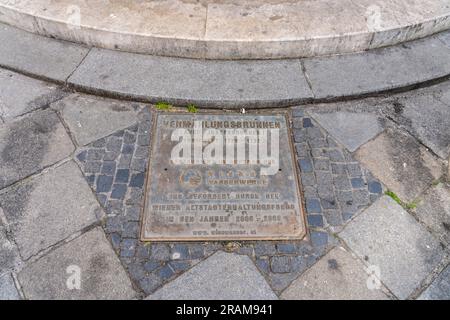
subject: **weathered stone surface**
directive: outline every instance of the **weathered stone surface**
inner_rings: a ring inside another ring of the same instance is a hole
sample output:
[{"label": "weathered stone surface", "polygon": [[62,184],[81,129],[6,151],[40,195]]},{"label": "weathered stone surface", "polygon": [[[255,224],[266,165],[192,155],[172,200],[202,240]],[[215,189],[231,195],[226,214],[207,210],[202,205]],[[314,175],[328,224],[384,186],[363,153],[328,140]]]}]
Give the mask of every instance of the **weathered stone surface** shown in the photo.
[{"label": "weathered stone surface", "polygon": [[19,300],[20,296],[15,286],[14,281],[12,277],[12,275],[7,273],[8,274],[0,275],[0,301],[5,300]]},{"label": "weathered stone surface", "polygon": [[47,83],[27,77],[11,71],[0,69],[0,117],[7,121],[8,121],[18,116],[39,108],[43,107],[54,101],[62,97],[66,94],[55,85]]},{"label": "weathered stone surface", "polygon": [[240,299],[245,300],[249,299],[254,300],[273,300],[277,298],[267,283],[247,256],[243,256],[221,252],[218,252],[162,288],[147,298],[153,300],[212,300],[216,299],[221,300],[233,300]]},{"label": "weathered stone surface", "polygon": [[350,248],[354,252],[369,265],[379,268],[381,281],[400,299],[406,299],[415,289],[419,287],[422,280],[434,269],[444,256],[444,252],[438,240],[434,237],[399,205],[388,196],[384,196],[349,223],[340,235]]},{"label": "weathered stone surface", "polygon": [[294,101],[300,101],[311,98],[312,94],[305,78],[301,71],[300,60],[248,61],[225,61],[176,59],[164,57],[140,55],[97,49],[93,49],[74,74],[69,78],[69,83],[80,86],[104,90],[118,94],[142,99],[165,100],[171,103],[182,104],[192,103],[213,108],[241,105],[248,107],[254,105],[265,105],[270,106],[272,102],[286,105]]},{"label": "weathered stone surface", "polygon": [[32,34],[16,28],[1,23],[0,28],[0,42],[2,45],[0,48],[0,65],[26,72],[26,73],[33,74],[63,82],[76,68],[89,51],[89,48],[77,45],[69,42],[59,41],[45,37]]},{"label": "weathered stone surface", "polygon": [[[362,51],[376,47],[391,45],[427,36],[448,29],[449,14],[446,0],[407,1],[403,0],[360,0],[356,2],[348,0],[321,0],[307,1],[301,0],[279,1],[251,0],[246,2],[206,0],[196,2],[176,0],[141,3],[129,0],[110,2],[106,7],[103,0],[92,0],[88,3],[80,0],[61,0],[54,2],[47,0],[23,0],[19,1],[1,0],[1,21],[40,34],[106,48],[155,55],[178,56],[190,58],[225,59],[253,59],[288,58]],[[76,19],[78,11],[83,15],[81,20]]]},{"label": "weathered stone surface", "polygon": [[[64,300],[69,299],[85,300],[104,299],[131,299],[136,296],[131,283],[111,246],[100,228],[96,228],[69,242],[49,253],[35,262],[29,265],[19,273],[19,280],[22,286],[24,294],[27,299],[51,300],[60,299]],[[71,270],[80,271],[80,289],[71,289],[67,284],[72,284],[73,276],[78,274]]]},{"label": "weathered stone surface", "polygon": [[360,113],[341,111],[339,112],[326,113],[318,112],[311,113],[311,116],[323,127],[328,131],[328,133],[341,143],[351,152],[353,152],[365,143],[380,133],[384,129],[377,115],[368,113]]},{"label": "weathered stone surface", "polygon": [[445,184],[441,183],[436,186],[434,186],[427,190],[425,194],[421,196],[415,211],[415,213],[419,219],[438,235],[442,241],[448,245],[450,245],[450,187]]},{"label": "weathered stone surface", "polygon": [[283,293],[281,299],[302,300],[322,300],[326,299],[337,300],[375,300],[388,298],[381,290],[377,289],[372,290],[368,288],[367,283],[369,275],[365,270],[364,265],[343,248],[337,247],[331,251],[290,285]]},{"label": "weathered stone surface", "polygon": [[[0,275],[1,275],[8,271],[12,269],[17,265],[18,261],[18,254],[17,250],[15,246],[7,237],[6,232],[6,227],[2,226],[0,221]],[[2,208],[0,205],[0,215]]]},{"label": "weathered stone surface", "polygon": [[356,153],[356,158],[390,189],[398,195],[404,202],[409,202],[415,199],[422,191],[443,174],[442,163],[409,135],[397,129],[388,129],[375,139],[362,146]]},{"label": "weathered stone surface", "polygon": [[69,162],[57,168],[52,169],[21,184],[7,189],[0,196],[0,205],[3,210],[22,257],[26,259],[44,249],[66,238],[76,232],[94,223],[101,214],[102,210],[97,202],[75,163]]},{"label": "weathered stone surface", "polygon": [[[286,118],[282,115],[219,115],[161,114],[156,117],[156,126],[151,155],[141,238],[148,241],[217,240],[249,240],[253,239],[292,240],[300,240],[306,233],[300,192]],[[262,130],[254,131],[256,136],[250,137],[249,128],[260,128],[267,127],[266,138],[270,143],[269,150],[276,159],[270,159],[272,164],[268,164],[261,153],[264,146],[256,141],[262,138]],[[182,136],[183,143],[194,141],[194,150],[180,162],[176,158],[180,153],[179,130],[185,130],[190,137]],[[131,176],[131,186],[139,187],[144,185],[144,175]],[[206,138],[208,128],[214,128],[218,132],[213,134],[215,144]],[[238,140],[244,143],[244,152],[234,152]],[[225,149],[220,152],[216,151],[213,160],[210,153],[219,148]],[[205,145],[204,151],[195,149],[198,144]],[[229,137],[235,134],[240,135],[237,140]],[[260,151],[253,151],[257,145]],[[238,127],[243,130],[240,134]]]},{"label": "weathered stone surface", "polygon": [[56,114],[50,110],[44,110],[38,111],[0,127],[0,189],[34,173],[68,156],[75,148]]},{"label": "weathered stone surface", "polygon": [[415,94],[404,98],[396,98],[387,112],[389,117],[429,148],[436,154],[443,159],[447,159],[450,154],[450,106],[443,103],[430,94],[425,95]]},{"label": "weathered stone surface", "polygon": [[444,269],[427,289],[419,296],[418,300],[450,300],[450,265]]},{"label": "weathered stone surface", "polygon": [[129,127],[137,122],[137,114],[140,108],[140,104],[126,103],[121,103],[117,101],[74,94],[52,105],[55,108],[61,113],[64,120],[68,125],[72,133],[79,144],[84,145],[109,135],[114,132]]},{"label": "weathered stone surface", "polygon": [[[447,75],[450,70],[450,59],[448,59],[450,48],[445,46],[437,37],[423,41],[416,41],[404,46],[397,46],[351,55],[340,55],[308,59],[304,61],[306,72],[316,98],[325,98],[360,95],[370,92],[377,92],[392,89],[396,87],[416,83],[418,79],[429,80]],[[427,63],[423,63],[426,59]]]}]

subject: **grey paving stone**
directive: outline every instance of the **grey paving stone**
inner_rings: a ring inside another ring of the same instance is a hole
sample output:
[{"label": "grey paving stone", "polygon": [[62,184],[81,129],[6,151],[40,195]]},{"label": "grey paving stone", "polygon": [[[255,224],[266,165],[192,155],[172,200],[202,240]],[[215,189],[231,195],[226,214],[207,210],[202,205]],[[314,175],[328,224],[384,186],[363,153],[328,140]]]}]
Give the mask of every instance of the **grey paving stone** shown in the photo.
[{"label": "grey paving stone", "polygon": [[[11,240],[7,238],[6,229],[0,222],[0,275],[1,275],[14,268],[19,262],[19,257],[16,246],[14,244]],[[0,214],[2,209],[0,205]]]},{"label": "grey paving stone", "polygon": [[440,157],[446,160],[450,154],[450,106],[445,104],[438,100],[432,95],[417,95],[411,95],[405,98],[396,98],[387,112],[388,116],[403,128],[409,132]]},{"label": "grey paving stone", "polygon": [[312,94],[305,78],[301,71],[301,66],[299,60],[245,61],[226,61],[178,59],[173,58],[141,55],[97,49],[92,49],[81,65],[69,79],[69,84],[111,92],[128,97],[157,100],[165,100],[171,103],[180,104],[193,103],[214,108],[242,104],[249,106],[270,106],[275,102],[286,105],[312,98]]},{"label": "grey paving stone", "polygon": [[[129,279],[101,228],[95,228],[72,241],[56,249],[25,268],[19,274],[19,279],[26,298],[34,300],[39,299],[47,300],[64,299],[90,300],[99,299],[133,299],[136,295]],[[79,290],[68,285],[76,274],[71,271],[70,267],[79,269],[81,278]]]},{"label": "grey paving stone", "polygon": [[392,89],[445,76],[450,73],[450,47],[445,46],[437,37],[412,42],[405,45],[373,50],[359,54],[343,55],[305,59],[304,63],[309,80],[316,98],[325,98],[360,95],[371,92],[383,91]]},{"label": "grey paving stone", "polygon": [[404,202],[411,202],[435,180],[439,178],[443,174],[442,163],[421,145],[416,142],[414,138],[400,130],[389,128],[375,139],[362,146],[356,153],[356,157],[361,163],[365,167],[371,171],[373,175],[383,182],[387,187],[398,195]]},{"label": "grey paving stone", "polygon": [[439,275],[427,289],[419,296],[418,300],[450,300],[450,264]]},{"label": "grey paving stone", "polygon": [[265,280],[248,257],[239,255],[221,252],[217,252],[206,260],[202,262],[184,274],[157,291],[147,298],[153,300],[165,299],[172,300],[203,300],[226,299],[234,300],[238,299],[273,300],[277,298]]},{"label": "grey paving stone", "polygon": [[137,122],[137,116],[140,106],[139,104],[125,103],[112,100],[74,94],[52,105],[55,108],[60,111],[64,120],[68,125],[71,131],[80,145],[86,145],[92,142],[109,135],[116,131],[129,127]]},{"label": "grey paving stone", "polygon": [[7,122],[16,117],[36,109],[46,106],[50,103],[59,99],[66,95],[64,92],[55,85],[30,78],[8,70],[0,69],[0,117],[4,119]]},{"label": "grey paving stone", "polygon": [[44,110],[35,112],[10,123],[0,126],[0,189],[34,173],[68,156],[75,149],[63,126],[54,112],[50,110]]},{"label": "grey paving stone", "polygon": [[384,196],[350,222],[339,235],[355,253],[369,265],[378,267],[380,271],[380,279],[398,298],[405,299],[411,294],[442,260],[444,253],[439,241],[434,237],[399,205],[388,196]]},{"label": "grey paving stone", "polygon": [[351,152],[353,152],[365,143],[376,136],[383,130],[383,126],[381,124],[377,115],[368,113],[360,113],[341,111],[340,112],[324,113],[319,113],[317,112],[311,113],[311,116],[331,135]]},{"label": "grey paving stone", "polygon": [[450,32],[446,31],[448,32],[443,32],[439,34],[439,37],[444,43],[445,44],[450,48]]},{"label": "grey paving stone", "polygon": [[3,210],[23,259],[27,259],[42,250],[62,240],[97,221],[102,212],[101,208],[93,195],[76,164],[71,161],[59,167],[50,170],[23,183],[10,188],[0,195],[0,205]]},{"label": "grey paving stone", "polygon": [[421,197],[415,210],[414,210],[417,217],[437,234],[443,242],[450,246],[450,187],[445,184],[442,183],[427,190],[425,194]]},{"label": "grey paving stone", "polygon": [[337,247],[320,259],[317,263],[304,273],[287,288],[281,295],[281,299],[298,300],[375,300],[386,299],[388,298],[380,289],[369,289],[367,283],[369,276],[365,269],[364,265],[343,248]]},{"label": "grey paving stone", "polygon": [[9,300],[19,300],[20,296],[18,292],[14,283],[14,281],[11,274],[7,274],[3,275],[0,275],[0,301]]},{"label": "grey paving stone", "polygon": [[89,51],[90,49],[64,41],[56,41],[52,39],[23,31],[19,29],[0,23],[0,42],[2,45],[0,48],[0,65],[4,66],[28,73],[63,82],[76,68]]}]

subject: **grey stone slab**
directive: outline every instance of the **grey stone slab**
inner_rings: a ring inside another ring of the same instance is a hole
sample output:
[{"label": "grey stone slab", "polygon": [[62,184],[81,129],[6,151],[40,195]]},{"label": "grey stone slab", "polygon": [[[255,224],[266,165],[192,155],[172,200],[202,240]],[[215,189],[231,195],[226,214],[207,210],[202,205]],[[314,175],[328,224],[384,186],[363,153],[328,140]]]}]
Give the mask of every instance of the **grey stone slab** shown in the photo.
[{"label": "grey stone slab", "polygon": [[0,126],[0,189],[32,174],[70,155],[74,148],[73,144],[70,139],[58,117],[52,110],[37,111],[7,124]]},{"label": "grey stone slab", "polygon": [[277,297],[249,258],[245,256],[221,252],[218,252],[213,255],[170,283],[155,292],[147,299],[154,300],[238,300],[272,300],[277,299]]},{"label": "grey stone slab", "polygon": [[440,38],[442,42],[450,48],[450,32],[448,31],[444,32],[443,32],[439,34],[439,40]]},{"label": "grey stone slab", "polygon": [[450,300],[450,265],[444,269],[427,289],[419,296],[418,300]]},{"label": "grey stone slab", "polygon": [[450,106],[443,103],[438,100],[432,95],[421,95],[417,94],[403,98],[397,98],[387,112],[391,119],[392,119],[402,127],[409,132],[440,157],[446,160],[450,154]]},{"label": "grey stone slab", "polygon": [[436,37],[424,39],[397,46],[369,51],[358,54],[344,55],[306,59],[304,61],[306,72],[316,98],[322,99],[346,96],[353,96],[375,92],[384,91],[442,77],[450,74],[450,48],[446,46]]},{"label": "grey stone slab", "polygon": [[450,245],[450,187],[445,184],[441,183],[427,190],[425,194],[421,196],[415,211],[416,216],[425,224],[439,236],[442,241],[448,245]]},{"label": "grey stone slab", "polygon": [[89,49],[75,44],[63,41],[59,41],[30,33],[21,30],[4,24],[0,24],[0,54],[0,65],[27,73],[63,82],[76,68],[89,51]]},{"label": "grey stone slab", "polygon": [[109,135],[116,131],[130,127],[138,121],[138,112],[140,107],[138,104],[126,103],[105,99],[75,94],[68,97],[53,104],[52,107],[58,109],[67,125],[77,141],[80,145],[84,145]]},{"label": "grey stone slab", "polygon": [[6,274],[4,275],[0,275],[0,301],[3,300],[19,300],[20,296],[15,286],[14,281],[11,274]]},{"label": "grey stone slab", "polygon": [[55,85],[27,77],[11,71],[0,69],[0,115],[6,122],[18,116],[39,108],[43,107],[54,101],[63,97],[65,93]]},{"label": "grey stone slab", "polygon": [[52,169],[23,183],[10,188],[0,195],[0,205],[3,210],[22,257],[26,259],[68,237],[78,231],[96,222],[102,211],[99,205],[75,163],[69,162],[62,166]]},{"label": "grey stone slab", "polygon": [[[12,269],[17,265],[19,261],[19,257],[16,246],[14,244],[7,236],[6,232],[6,228],[0,224],[0,275],[1,275]],[[2,209],[0,205],[0,215]]]},{"label": "grey stone slab", "polygon": [[342,144],[351,152],[353,152],[365,143],[383,131],[383,127],[377,115],[368,113],[357,113],[353,112],[339,111],[340,112],[324,113],[319,113],[317,112],[311,113],[311,116],[331,135]]},{"label": "grey stone slab", "polygon": [[97,91],[113,92],[122,96],[156,101],[165,100],[172,103],[179,104],[193,103],[203,106],[215,107],[234,106],[239,104],[249,106],[270,106],[274,103],[287,105],[313,97],[305,78],[301,71],[301,66],[299,60],[243,61],[232,61],[194,60],[141,55],[97,49],[93,49],[69,80],[70,84]]},{"label": "grey stone slab", "polygon": [[364,265],[343,248],[337,247],[330,252],[304,273],[287,288],[281,295],[281,299],[298,300],[377,300],[388,299],[385,293],[381,292],[381,287],[369,289],[368,284],[369,275],[366,271]]},{"label": "grey stone slab", "polygon": [[[101,228],[95,228],[72,241],[52,251],[35,262],[29,265],[19,273],[19,280],[26,298],[34,300],[66,300],[131,299],[137,296],[133,289],[131,282]],[[80,286],[76,287],[75,277],[80,274]]]},{"label": "grey stone slab", "polygon": [[379,268],[381,281],[400,299],[406,299],[434,269],[440,262],[444,256],[444,252],[438,240],[434,237],[399,205],[388,196],[383,196],[348,224],[339,235],[355,253],[369,265]]},{"label": "grey stone slab", "polygon": [[387,188],[396,193],[404,202],[410,202],[414,199],[444,173],[442,163],[412,137],[408,134],[400,130],[389,128],[375,139],[360,147],[356,153],[356,157],[361,163],[365,167],[370,170],[372,174],[387,186]]}]

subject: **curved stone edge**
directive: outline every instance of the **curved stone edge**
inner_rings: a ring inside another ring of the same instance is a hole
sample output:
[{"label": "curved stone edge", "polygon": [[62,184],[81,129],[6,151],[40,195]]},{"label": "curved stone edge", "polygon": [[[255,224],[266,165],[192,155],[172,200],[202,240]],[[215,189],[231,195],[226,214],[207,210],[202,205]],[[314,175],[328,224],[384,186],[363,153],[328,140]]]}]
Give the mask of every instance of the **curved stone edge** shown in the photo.
[{"label": "curved stone edge", "polygon": [[199,35],[193,36],[172,36],[124,32],[87,25],[76,26],[58,17],[35,15],[10,5],[0,4],[0,22],[37,34],[58,39],[106,49],[151,55],[186,58],[226,60],[267,59],[283,59],[300,58],[352,53],[395,45],[409,41],[420,39],[450,29],[450,12],[444,12],[437,16],[413,20],[407,20],[400,23],[390,22],[388,26],[376,31],[362,29],[355,32],[338,32],[326,36],[300,35],[286,39],[282,36],[276,36],[262,40],[255,40],[252,35],[248,40],[244,37],[228,38],[220,33],[214,36]]},{"label": "curved stone edge", "polygon": [[27,75],[59,83],[79,91],[115,98],[153,103],[163,101],[178,105],[194,104],[199,107],[214,108],[265,108],[284,107],[299,104],[350,99],[406,90],[450,79],[450,32],[392,47],[372,50],[364,53],[305,59],[228,61],[174,58],[142,55],[81,46],[71,43],[39,36],[5,25],[0,25],[0,58],[0,66]]}]

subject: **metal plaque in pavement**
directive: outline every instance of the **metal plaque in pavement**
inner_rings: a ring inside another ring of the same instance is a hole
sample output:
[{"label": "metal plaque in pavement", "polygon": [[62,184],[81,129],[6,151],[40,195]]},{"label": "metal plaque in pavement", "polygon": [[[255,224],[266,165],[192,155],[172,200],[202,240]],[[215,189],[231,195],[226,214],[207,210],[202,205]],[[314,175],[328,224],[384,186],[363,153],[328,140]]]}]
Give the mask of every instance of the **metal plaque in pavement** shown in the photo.
[{"label": "metal plaque in pavement", "polygon": [[287,115],[235,114],[158,114],[154,122],[151,151],[142,219],[141,237],[143,241],[264,240],[301,239],[306,233],[300,188]]}]

